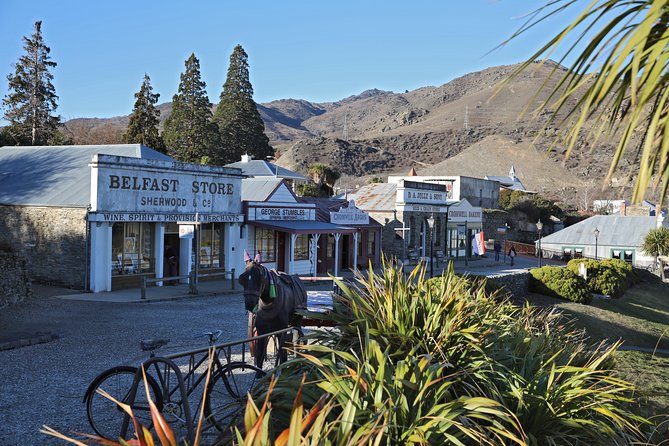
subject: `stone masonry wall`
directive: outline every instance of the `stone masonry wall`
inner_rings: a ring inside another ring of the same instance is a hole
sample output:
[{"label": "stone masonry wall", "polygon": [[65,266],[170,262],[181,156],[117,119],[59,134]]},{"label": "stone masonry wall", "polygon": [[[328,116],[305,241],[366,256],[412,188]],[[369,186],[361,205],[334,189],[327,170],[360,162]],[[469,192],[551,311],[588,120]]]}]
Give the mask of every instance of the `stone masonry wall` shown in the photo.
[{"label": "stone masonry wall", "polygon": [[530,272],[520,272],[516,273],[494,276],[488,276],[487,279],[488,283],[494,288],[501,289],[512,297],[522,297],[526,295],[529,290]]},{"label": "stone masonry wall", "polygon": [[22,301],[26,298],[32,296],[32,290],[25,260],[13,253],[0,252],[0,309],[5,307]]},{"label": "stone masonry wall", "polygon": [[13,251],[26,260],[29,275],[34,282],[51,284],[80,289],[85,288],[86,266],[86,210],[81,208],[33,207],[20,206],[0,206],[0,242],[10,246]]}]

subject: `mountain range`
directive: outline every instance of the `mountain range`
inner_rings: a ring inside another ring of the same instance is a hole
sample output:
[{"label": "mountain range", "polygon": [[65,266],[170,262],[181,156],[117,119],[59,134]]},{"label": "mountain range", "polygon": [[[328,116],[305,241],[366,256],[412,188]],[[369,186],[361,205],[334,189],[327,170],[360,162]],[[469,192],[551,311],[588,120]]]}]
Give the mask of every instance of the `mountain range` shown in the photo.
[{"label": "mountain range", "polygon": [[[549,75],[564,68],[551,62],[533,64],[502,89],[500,85],[517,66],[498,66],[465,75],[440,86],[429,86],[401,93],[372,89],[336,102],[316,103],[298,99],[285,99],[258,104],[270,142],[275,147],[277,164],[303,173],[314,162],[326,163],[342,171],[339,187],[352,188],[365,184],[369,178],[406,173],[413,167],[421,174],[460,175],[480,177],[487,175],[507,175],[512,164],[527,189],[577,205],[578,200],[626,195],[627,176],[634,173],[634,153],[622,159],[618,174],[603,192],[602,186],[614,149],[613,143],[602,141],[596,148],[580,147],[566,160],[564,147],[558,145],[549,150],[560,127],[545,127],[554,111],[547,109],[535,110],[547,93],[541,87],[551,88],[557,82]],[[105,119],[77,118],[66,123],[78,143],[109,143],[125,129],[128,116]],[[171,110],[171,103],[159,105],[163,121]],[[91,135],[112,140],[91,141]],[[557,115],[554,123],[559,123],[562,117]]]}]

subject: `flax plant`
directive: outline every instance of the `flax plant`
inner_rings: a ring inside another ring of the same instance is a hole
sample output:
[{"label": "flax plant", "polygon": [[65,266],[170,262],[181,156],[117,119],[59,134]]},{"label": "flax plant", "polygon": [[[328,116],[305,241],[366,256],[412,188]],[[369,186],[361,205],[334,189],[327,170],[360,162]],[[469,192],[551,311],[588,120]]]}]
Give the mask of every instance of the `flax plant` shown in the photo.
[{"label": "flax plant", "polygon": [[[567,147],[566,156],[585,141],[595,148],[604,135],[612,137],[618,143],[606,180],[611,178],[625,152],[638,150],[640,158],[633,199],[640,202],[649,185],[661,184],[661,198],[666,195],[669,184],[669,88],[669,0],[594,0],[587,2],[576,0],[550,0],[531,14],[526,22],[507,42],[517,38],[528,30],[577,5],[584,5],[584,9],[573,21],[552,37],[511,75],[510,80],[529,68],[534,61],[551,55],[557,48],[564,49],[560,62],[574,60],[565,71],[558,65],[541,88],[550,94],[538,107],[538,112],[548,109],[554,112],[548,124],[556,124],[563,130],[556,142],[564,142]],[[557,118],[559,112],[565,112],[561,118]]]}]

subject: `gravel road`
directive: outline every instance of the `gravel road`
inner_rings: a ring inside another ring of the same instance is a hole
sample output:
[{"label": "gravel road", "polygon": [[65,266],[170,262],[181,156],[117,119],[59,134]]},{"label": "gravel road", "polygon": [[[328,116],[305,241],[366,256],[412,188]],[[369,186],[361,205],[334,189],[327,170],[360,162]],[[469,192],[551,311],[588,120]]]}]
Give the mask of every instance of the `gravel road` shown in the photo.
[{"label": "gravel road", "polygon": [[85,302],[53,298],[34,298],[16,306],[4,309],[0,315],[0,329],[51,332],[60,337],[51,342],[0,352],[2,383],[0,387],[0,445],[63,445],[68,443],[39,433],[43,424],[65,433],[75,431],[91,433],[82,399],[87,386],[98,373],[113,366],[124,364],[136,365],[148,356],[139,350],[139,340],[149,338],[169,338],[171,344],[160,350],[161,354],[207,345],[203,338],[193,339],[204,331],[224,330],[220,343],[245,338],[246,318],[242,295],[238,294],[212,297],[192,297],[168,301],[144,303],[127,303]]}]

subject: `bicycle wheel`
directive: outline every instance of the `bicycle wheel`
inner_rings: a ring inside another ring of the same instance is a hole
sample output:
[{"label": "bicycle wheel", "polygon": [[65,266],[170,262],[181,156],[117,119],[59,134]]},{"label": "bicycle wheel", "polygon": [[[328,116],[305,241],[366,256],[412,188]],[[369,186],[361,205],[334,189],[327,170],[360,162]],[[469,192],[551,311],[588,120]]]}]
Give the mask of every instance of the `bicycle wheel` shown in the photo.
[{"label": "bicycle wheel", "polygon": [[206,393],[205,414],[208,421],[221,431],[225,431],[234,419],[235,415],[241,413],[240,409],[245,407],[247,399],[247,393],[253,389],[258,381],[267,374],[257,367],[243,362],[233,362],[224,366],[219,373],[213,376]]},{"label": "bicycle wheel", "polygon": [[[90,385],[84,397],[88,419],[91,426],[98,435],[109,440],[119,440],[125,413],[117,404],[97,392],[98,388],[103,390],[120,402],[127,404],[137,368],[126,366],[119,366],[108,370],[97,376]],[[138,421],[146,427],[151,428],[152,424],[150,409],[144,387],[144,380],[140,378],[134,402],[131,406],[133,413]],[[162,410],[162,396],[159,384],[150,376],[146,376],[149,387],[150,397],[154,402],[159,410]],[[125,440],[132,437],[134,432],[131,420]]]}]

